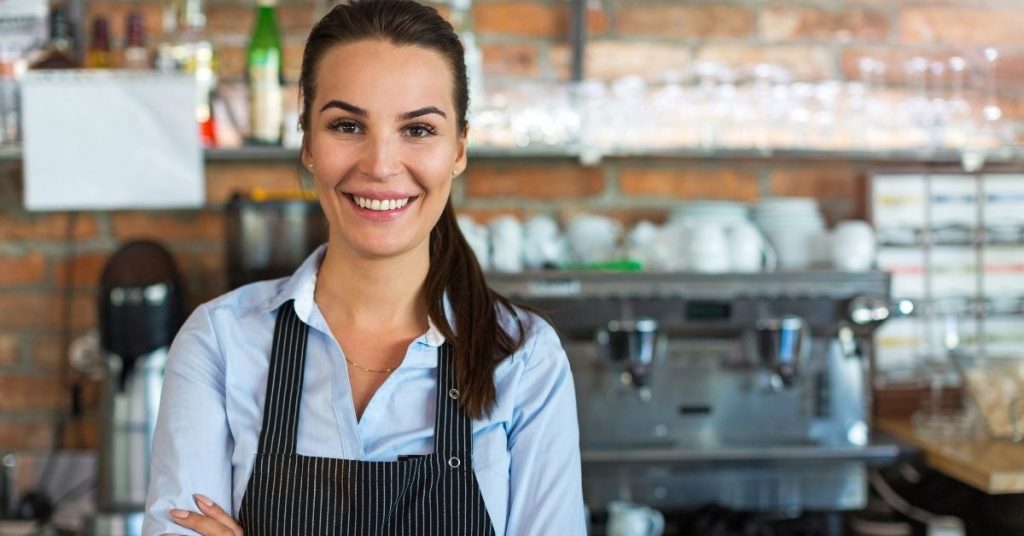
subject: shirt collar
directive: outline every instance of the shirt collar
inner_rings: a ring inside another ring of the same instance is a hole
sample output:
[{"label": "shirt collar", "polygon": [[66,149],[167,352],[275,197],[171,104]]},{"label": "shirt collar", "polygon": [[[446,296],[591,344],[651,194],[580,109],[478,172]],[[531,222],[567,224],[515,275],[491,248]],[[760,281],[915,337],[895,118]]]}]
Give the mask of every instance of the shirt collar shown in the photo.
[{"label": "shirt collar", "polygon": [[[300,320],[309,325],[313,326],[311,319],[314,307],[314,294],[318,269],[325,255],[327,243],[320,246],[305,259],[292,275],[283,281],[278,292],[266,300],[262,305],[261,310],[267,312],[275,310],[289,300],[294,300],[295,311]],[[428,317],[428,327],[426,332],[414,341],[433,347],[439,347],[447,340],[436,325],[433,319]],[[443,307],[445,316],[454,330],[452,307],[446,292],[443,296]]]}]

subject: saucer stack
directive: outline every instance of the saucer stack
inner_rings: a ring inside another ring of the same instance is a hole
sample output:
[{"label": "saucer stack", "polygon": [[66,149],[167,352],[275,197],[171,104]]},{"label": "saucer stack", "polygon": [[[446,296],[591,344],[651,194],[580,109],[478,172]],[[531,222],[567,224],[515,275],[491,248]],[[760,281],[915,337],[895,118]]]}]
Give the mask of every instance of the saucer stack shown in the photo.
[{"label": "saucer stack", "polygon": [[794,197],[768,197],[757,202],[753,208],[753,220],[777,250],[779,268],[789,270],[805,270],[827,258],[827,232],[817,202],[814,198]]},{"label": "saucer stack", "polygon": [[670,216],[670,223],[688,222],[702,222],[718,224],[727,227],[744,222],[748,222],[748,209],[745,204],[736,202],[712,200],[698,200],[680,203]]}]

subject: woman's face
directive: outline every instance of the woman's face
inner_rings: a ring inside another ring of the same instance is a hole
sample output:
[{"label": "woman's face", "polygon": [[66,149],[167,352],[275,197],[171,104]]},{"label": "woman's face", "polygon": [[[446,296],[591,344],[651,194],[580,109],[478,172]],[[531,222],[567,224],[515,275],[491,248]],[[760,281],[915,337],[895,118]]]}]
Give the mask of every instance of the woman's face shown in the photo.
[{"label": "woman's face", "polygon": [[454,176],[462,172],[466,164],[466,136],[459,131],[454,100],[452,71],[442,54],[419,46],[397,46],[381,40],[365,40],[334,47],[323,56],[318,68],[315,97],[309,110],[310,119],[302,156],[304,164],[313,171],[319,199],[330,225],[330,244],[367,259],[393,257],[417,251],[427,256],[429,235],[447,202]]}]

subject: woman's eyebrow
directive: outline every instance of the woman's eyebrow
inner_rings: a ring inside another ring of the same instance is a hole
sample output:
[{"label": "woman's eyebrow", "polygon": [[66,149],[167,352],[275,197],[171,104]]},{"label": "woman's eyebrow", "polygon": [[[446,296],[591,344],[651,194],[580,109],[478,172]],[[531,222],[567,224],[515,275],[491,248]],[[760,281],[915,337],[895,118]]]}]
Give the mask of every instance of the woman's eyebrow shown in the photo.
[{"label": "woman's eyebrow", "polygon": [[437,114],[446,119],[447,117],[445,113],[436,107],[432,106],[428,106],[404,113],[399,116],[399,120],[405,121],[430,114]]},{"label": "woman's eyebrow", "polygon": [[349,112],[360,117],[364,118],[368,117],[368,112],[363,109],[342,100],[331,100],[322,107],[320,111],[322,112],[331,108],[338,108]]}]

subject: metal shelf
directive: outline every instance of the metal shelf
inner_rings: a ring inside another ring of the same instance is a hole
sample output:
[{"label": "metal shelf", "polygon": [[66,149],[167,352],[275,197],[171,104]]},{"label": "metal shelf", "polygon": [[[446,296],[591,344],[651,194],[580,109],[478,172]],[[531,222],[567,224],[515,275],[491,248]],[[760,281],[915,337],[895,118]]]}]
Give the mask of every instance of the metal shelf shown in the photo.
[{"label": "metal shelf", "polygon": [[[886,165],[895,164],[927,164],[960,165],[962,157],[961,153],[953,150],[858,150],[850,151],[791,149],[715,149],[685,148],[628,150],[618,149],[601,153],[570,146],[554,147],[539,146],[518,148],[492,147],[475,147],[470,145],[470,157],[485,159],[523,159],[556,158],[572,159],[588,164],[595,164],[603,160],[644,158],[694,160],[751,161],[775,160],[782,161],[854,161]],[[244,146],[239,148],[207,149],[204,156],[207,161],[227,162],[236,161],[298,161],[299,149],[268,146]],[[1024,165],[1024,147],[1004,147],[986,153],[985,163],[997,165]],[[0,146],[0,161],[16,161],[22,159],[22,151],[20,146]]]},{"label": "metal shelf", "polygon": [[512,298],[564,298],[671,297],[684,297],[692,299],[716,299],[723,300],[738,297],[784,297],[845,298],[858,295],[887,297],[889,293],[890,274],[880,271],[862,272],[808,271],[719,274],[644,272],[537,271],[513,274],[492,272],[487,274],[488,284],[497,291]]}]

